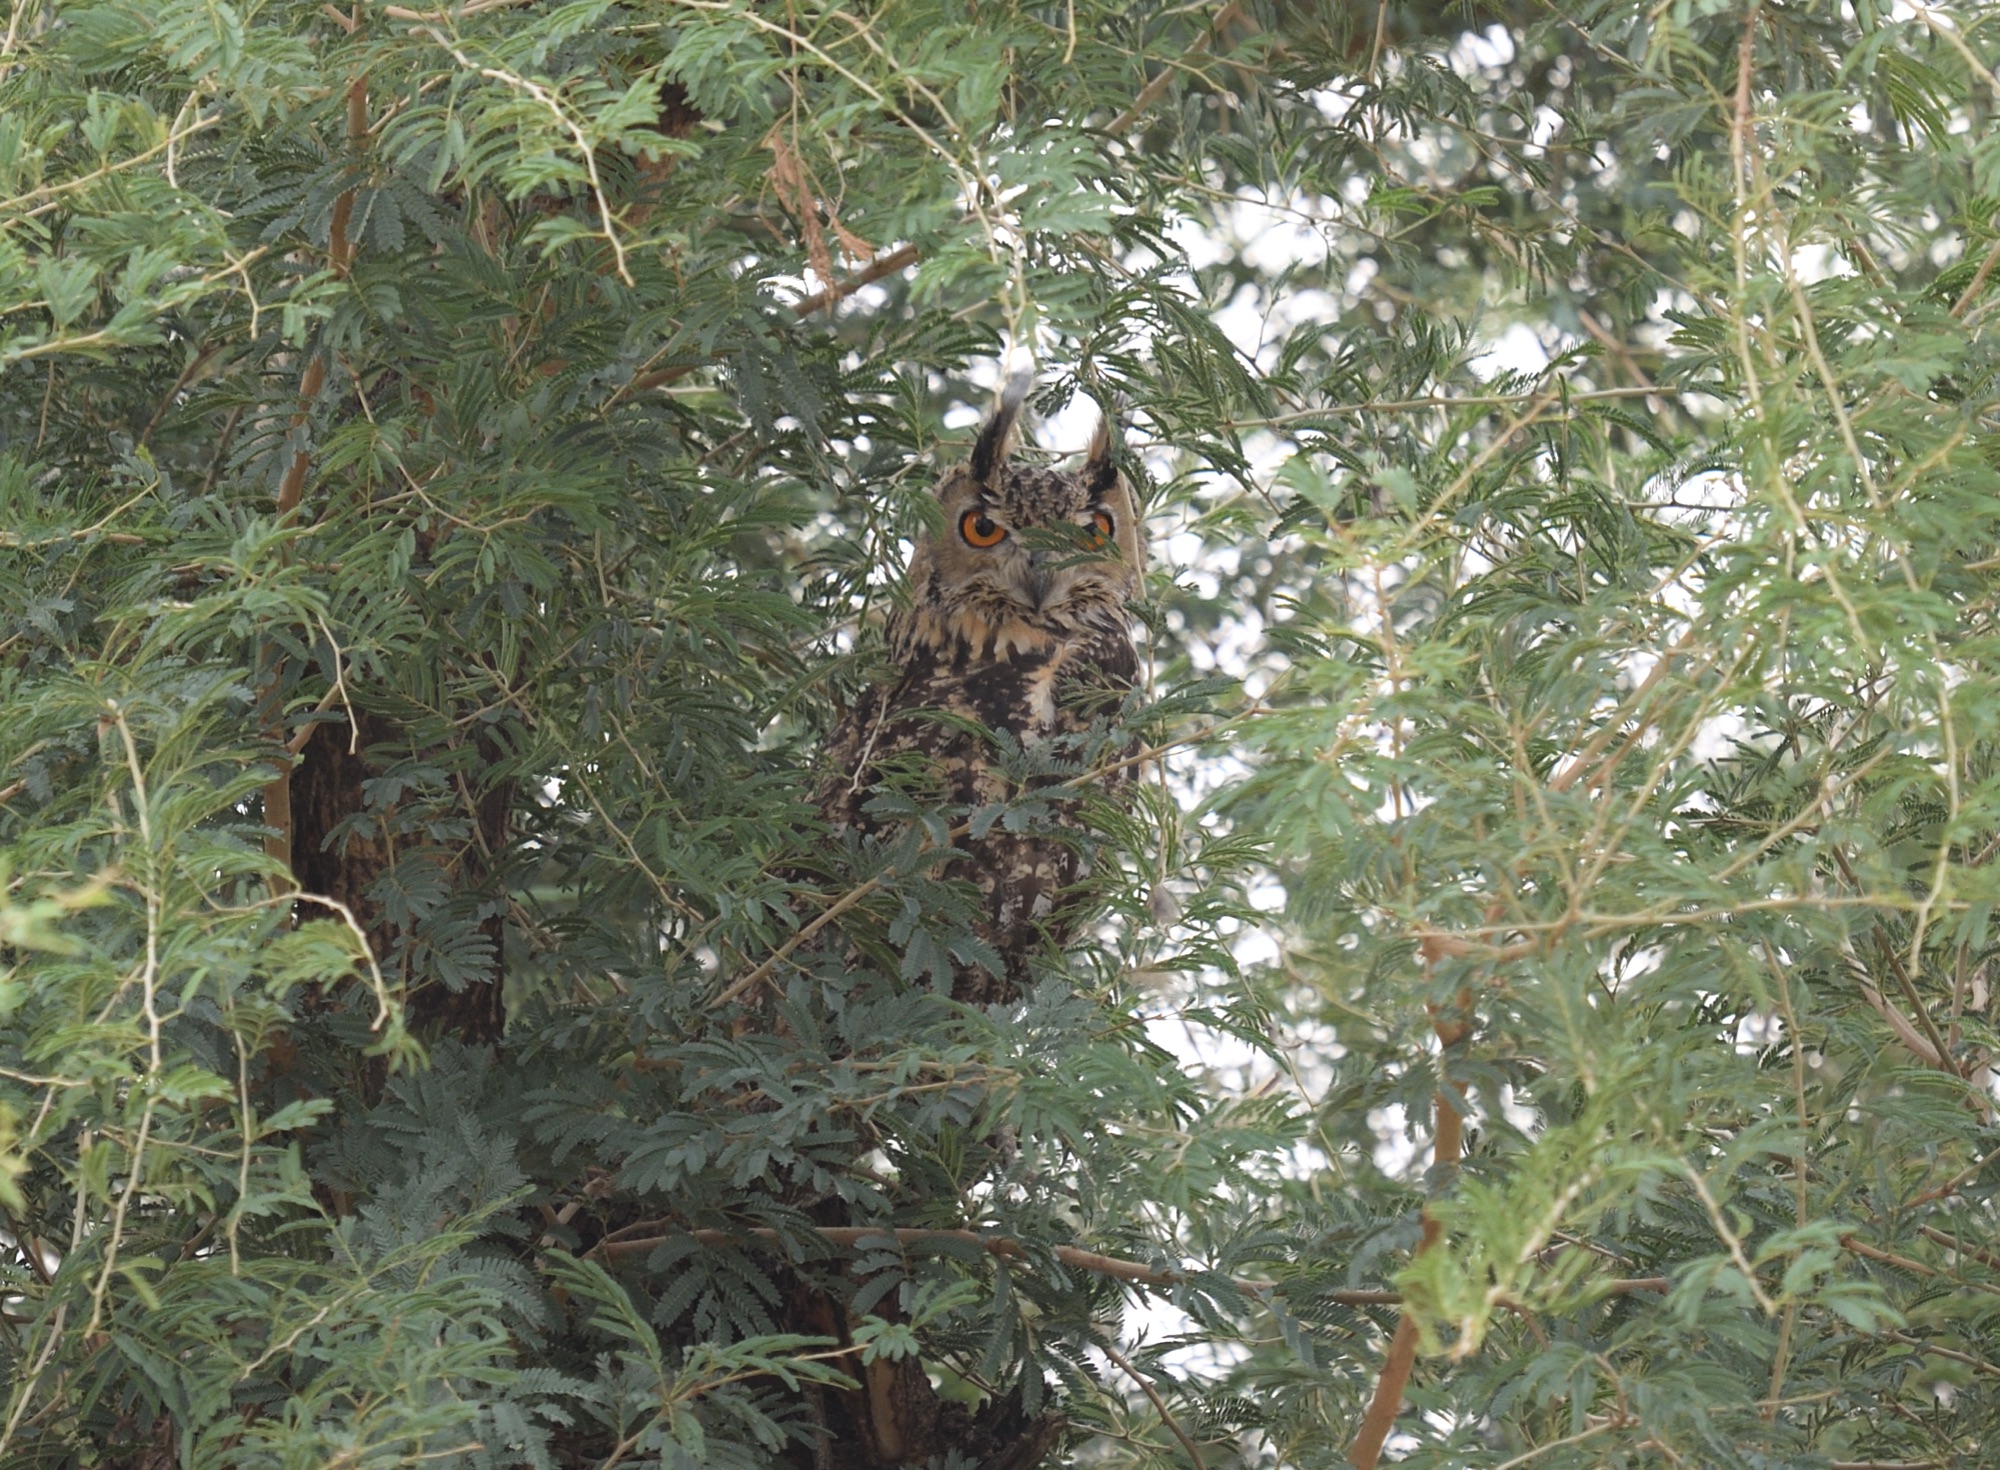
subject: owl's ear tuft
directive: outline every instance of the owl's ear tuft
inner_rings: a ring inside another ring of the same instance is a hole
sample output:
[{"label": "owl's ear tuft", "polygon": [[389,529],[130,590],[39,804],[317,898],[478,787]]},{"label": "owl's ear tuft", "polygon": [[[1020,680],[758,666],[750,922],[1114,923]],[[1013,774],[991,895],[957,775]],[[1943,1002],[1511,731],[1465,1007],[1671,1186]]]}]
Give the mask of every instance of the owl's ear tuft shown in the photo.
[{"label": "owl's ear tuft", "polygon": [[974,446],[970,463],[970,473],[980,484],[990,486],[994,475],[1005,462],[1011,449],[1014,430],[1023,404],[1034,383],[1032,373],[1020,372],[1011,377],[1006,384],[994,415],[982,430]]},{"label": "owl's ear tuft", "polygon": [[1100,497],[1109,491],[1117,481],[1118,471],[1113,452],[1113,425],[1111,417],[1107,412],[1101,419],[1089,445],[1081,476],[1092,498]]}]

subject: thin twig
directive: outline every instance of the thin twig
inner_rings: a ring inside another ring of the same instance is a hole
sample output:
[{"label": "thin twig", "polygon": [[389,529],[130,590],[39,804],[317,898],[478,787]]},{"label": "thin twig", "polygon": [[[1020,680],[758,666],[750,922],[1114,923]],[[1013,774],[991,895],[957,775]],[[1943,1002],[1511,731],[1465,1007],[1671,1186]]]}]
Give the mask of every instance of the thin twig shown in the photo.
[{"label": "thin twig", "polygon": [[1741,1239],[1730,1227],[1702,1175],[1690,1164],[1683,1162],[1683,1169],[1709,1216],[1713,1227],[1724,1242],[1733,1261],[1748,1285],[1754,1300],[1767,1315],[1776,1311],[1776,1306],[1759,1281],[1743,1247]]},{"label": "thin twig", "polygon": [[362,948],[362,960],[368,961],[368,978],[376,999],[376,1018],[368,1023],[368,1031],[377,1032],[388,1023],[394,1004],[388,993],[388,983],[374,957],[374,946],[368,942],[368,932],[354,915],[354,911],[336,898],[305,892],[285,895],[297,904],[314,904],[335,911]]},{"label": "thin twig", "polygon": [[[1375,413],[1408,412],[1434,408],[1503,407],[1534,403],[1546,396],[1549,390],[1545,387],[1517,393],[1452,395],[1440,394],[1398,400],[1369,400],[1348,404],[1331,404],[1253,419],[1219,419],[1218,426],[1226,428],[1280,428],[1321,418],[1357,416]],[[1663,387],[1612,386],[1598,389],[1568,388],[1562,392],[1562,400],[1568,403],[1652,397],[1675,397],[1706,390]]]},{"label": "thin twig", "polygon": [[1512,1470],[1529,1463],[1543,1454],[1587,1440],[1601,1434],[1629,1427],[1639,1422],[1635,1415],[1618,1414],[1611,1418],[1578,1432],[1533,1448],[1500,1464],[1494,1470]]},{"label": "thin twig", "polygon": [[436,12],[425,12],[394,5],[383,5],[380,12],[390,18],[430,25],[444,24],[470,17],[491,10],[511,7],[518,4],[529,3],[529,0],[470,0],[470,2],[452,11]]},{"label": "thin twig", "polygon": [[332,692],[337,694],[344,708],[350,732],[348,751],[349,756],[357,755],[360,730],[358,718],[344,682],[344,659],[339,645],[326,621],[316,613],[315,619],[327,640],[332,657],[334,675]]},{"label": "thin twig", "polygon": [[1187,1452],[1197,1470],[1207,1470],[1206,1463],[1197,1444],[1178,1423],[1160,1395],[1152,1385],[1126,1358],[1107,1342],[1097,1344],[1107,1358],[1123,1370],[1139,1387],[1161,1418],[1165,1425]]},{"label": "thin twig", "polygon": [[196,352],[161,399],[157,408],[136,441],[136,447],[148,446],[153,434],[172,407],[177,396],[199,370],[207,364],[220,349],[219,344],[206,344]]},{"label": "thin twig", "polygon": [[327,712],[339,697],[339,687],[335,686],[328,689],[313,709],[304,717],[305,721],[285,744],[285,750],[292,756],[300,755],[318,727],[310,717]]},{"label": "thin twig", "polygon": [[[717,1006],[728,1004],[765,979],[798,948],[808,942],[834,920],[872,895],[890,880],[885,872],[854,886],[793,935],[752,971],[731,984],[710,1004]],[[1213,727],[1193,735],[1150,746],[1064,780],[1055,785],[1081,790],[1105,777],[1187,745],[1198,743],[1217,733]],[[970,818],[948,830],[943,841],[948,845],[972,830]],[[1037,793],[1047,798],[1052,787]]]},{"label": "thin twig", "polygon": [[[63,542],[86,539],[110,525],[127,511],[154,493],[159,487],[159,481],[155,480],[89,526],[33,541],[22,540],[14,533],[0,530],[0,549],[15,550],[40,550]],[[138,544],[144,541],[143,536],[120,537],[125,544]]]},{"label": "thin twig", "polygon": [[[135,739],[123,710],[113,701],[108,707],[122,744],[132,784],[135,815],[147,859],[147,881],[138,890],[144,899],[146,918],[145,951],[140,974],[141,1003],[146,1029],[148,1064],[142,1084],[146,1097],[136,1135],[131,1145],[129,1170],[103,1233],[106,1243],[104,1262],[90,1293],[91,1312],[81,1334],[87,1338],[95,1333],[102,1318],[110,1282],[118,1264],[128,1210],[142,1187],[148,1142],[161,1098],[157,1080],[164,1074],[163,1020],[158,1007],[164,906],[157,888],[157,870],[161,853],[155,848],[150,811],[150,797]],[[80,1197],[86,1192],[80,1178],[77,1192]]]},{"label": "thin twig", "polygon": [[[164,141],[126,159],[104,165],[79,177],[34,189],[0,202],[0,228],[19,220],[35,217],[56,207],[56,197],[83,187],[100,179],[145,163],[191,136],[221,122],[223,117],[216,115],[199,119],[185,129],[170,133]],[[35,208],[16,213],[22,205],[35,200],[43,200]]]},{"label": "thin twig", "polygon": [[1919,0],[1906,0],[1910,7],[1921,17],[1932,32],[1952,46],[1966,63],[1971,73],[1985,83],[1996,99],[2000,99],[2000,79],[1971,49],[1955,27],[1941,24],[1930,8]]}]

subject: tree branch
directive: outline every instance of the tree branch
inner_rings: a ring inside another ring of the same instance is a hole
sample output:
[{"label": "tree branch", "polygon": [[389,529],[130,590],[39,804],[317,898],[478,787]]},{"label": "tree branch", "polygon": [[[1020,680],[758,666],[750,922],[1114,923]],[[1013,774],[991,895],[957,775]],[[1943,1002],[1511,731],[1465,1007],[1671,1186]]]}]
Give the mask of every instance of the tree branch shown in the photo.
[{"label": "tree branch", "polygon": [[1180,1426],[1155,1388],[1126,1358],[1107,1342],[1100,1342],[1098,1346],[1108,1359],[1119,1367],[1136,1383],[1160,1416],[1165,1425],[1187,1452],[1196,1470],[1207,1470],[1206,1463],[1197,1444]]},{"label": "tree branch", "polygon": [[[1398,1417],[1418,1346],[1418,1332],[1414,1318],[1406,1312],[1401,1315],[1378,1379],[1375,1393],[1359,1427],[1350,1457],[1356,1470],[1374,1470],[1382,1448]],[[1448,1082],[1434,1096],[1434,1169],[1452,1169],[1463,1154],[1462,1090]],[[1433,1011],[1432,1024],[1444,1052],[1465,1038],[1471,1028],[1463,1018],[1470,996],[1461,990],[1457,1014],[1446,1016]],[[1427,1205],[1423,1209],[1419,1255],[1434,1248],[1443,1234],[1439,1223]]]},{"label": "tree branch", "polygon": [[[893,1237],[901,1246],[942,1240],[975,1246],[996,1258],[1014,1261],[1028,1260],[1030,1252],[1017,1238],[982,1234],[969,1229],[832,1226],[816,1228],[812,1233],[831,1245],[852,1249],[863,1241]],[[1110,1256],[1072,1246],[1056,1245],[1049,1252],[1064,1265],[1120,1280],[1161,1287],[1180,1285],[1193,1279],[1193,1273]],[[741,1232],[704,1228],[688,1232],[699,1243],[710,1247],[776,1243],[784,1236],[774,1228],[756,1228]],[[662,1234],[633,1239],[603,1241],[583,1253],[585,1257],[617,1258],[647,1253],[677,1237]],[[1398,1292],[1376,1290],[1331,1292],[1324,1298],[1345,1306],[1392,1305],[1400,1301]],[[1232,1285],[1247,1295],[1264,1297],[1275,1289],[1275,1284],[1231,1278]]]},{"label": "tree branch", "polygon": [[1207,52],[1239,14],[1241,0],[1230,0],[1217,15],[1207,31],[1188,47],[1179,58],[1164,65],[1159,73],[1147,82],[1128,107],[1107,125],[1105,131],[1113,135],[1122,133],[1138,120],[1163,93],[1177,71]]},{"label": "tree branch", "polygon": [[916,263],[920,255],[915,245],[906,244],[874,260],[857,272],[793,304],[790,309],[802,319],[824,308],[832,306],[865,286]]},{"label": "tree branch", "polygon": [[[886,884],[888,875],[876,875],[849,890],[786,941],[752,971],[730,984],[711,1004],[718,1006],[734,1001],[770,975],[780,963],[824,929],[833,919],[848,911]],[[1059,786],[1079,790],[1120,770],[1154,759],[1166,752],[1205,740],[1217,732],[1213,727],[1193,735],[1142,748],[1135,754],[1124,756],[1062,781]],[[950,828],[945,837],[947,845],[971,831],[970,818]],[[1036,794],[1047,797],[1053,788],[1047,788]]]},{"label": "tree branch", "polygon": [[[893,1237],[899,1246],[945,1241],[972,1245],[997,1258],[1017,1262],[1030,1259],[1030,1249],[1016,1238],[982,1234],[968,1229],[829,1226],[814,1228],[811,1233],[831,1245],[853,1250],[860,1242]],[[1058,1245],[1046,1248],[1057,1261],[1071,1268],[1141,1285],[1171,1287],[1194,1281],[1199,1273],[1149,1265],[1072,1246]],[[609,1237],[582,1253],[584,1258],[619,1259],[647,1253],[680,1237],[664,1233],[624,1239]],[[786,1234],[768,1226],[738,1232],[720,1229],[699,1229],[685,1233],[704,1246],[723,1247],[778,1243]],[[1349,1307],[1401,1305],[1402,1293],[1385,1289],[1341,1289],[1314,1295],[1316,1300]],[[1664,1292],[1671,1288],[1669,1277],[1616,1278],[1605,1285],[1608,1296]],[[1266,1302],[1283,1284],[1230,1277],[1230,1284],[1247,1296]],[[655,1229],[663,1222],[646,1222]]]},{"label": "tree branch", "polygon": [[2000,1271],[2000,1253],[1969,1244],[1945,1231],[1933,1226],[1919,1226],[1919,1233],[1928,1239],[1949,1249],[1962,1256]]}]

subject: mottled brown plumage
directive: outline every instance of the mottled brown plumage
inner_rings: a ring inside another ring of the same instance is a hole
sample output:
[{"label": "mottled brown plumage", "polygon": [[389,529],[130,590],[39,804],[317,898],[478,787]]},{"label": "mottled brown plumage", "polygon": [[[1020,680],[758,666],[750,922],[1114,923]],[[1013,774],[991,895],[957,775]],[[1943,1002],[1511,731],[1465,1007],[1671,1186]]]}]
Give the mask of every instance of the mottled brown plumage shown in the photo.
[{"label": "mottled brown plumage", "polygon": [[[1002,732],[1024,746],[1082,746],[1116,709],[1138,674],[1127,605],[1138,595],[1144,552],[1143,528],[1112,460],[1108,425],[1101,427],[1081,467],[1061,472],[1011,464],[1008,453],[1023,390],[1016,388],[981,433],[969,462],[948,471],[937,486],[940,526],[918,542],[908,571],[909,604],[892,615],[887,631],[890,656],[902,667],[898,677],[869,691],[843,719],[828,744],[828,765],[842,777],[822,790],[822,810],[835,825],[872,835],[890,821],[866,809],[877,783],[892,772],[928,803],[974,809],[1018,795],[987,732]],[[958,999],[981,1004],[1012,999],[1026,973],[1027,957],[1049,939],[1066,941],[1079,915],[1065,896],[1085,871],[1081,852],[1057,830],[1014,831],[997,824],[958,843],[968,856],[950,863],[944,876],[976,883],[984,899],[981,934],[1005,962],[1000,976],[962,965],[952,991]],[[1057,804],[1055,826],[1075,825],[1074,800]],[[1099,789],[1125,784],[1130,772],[1122,767],[1097,779]]]}]

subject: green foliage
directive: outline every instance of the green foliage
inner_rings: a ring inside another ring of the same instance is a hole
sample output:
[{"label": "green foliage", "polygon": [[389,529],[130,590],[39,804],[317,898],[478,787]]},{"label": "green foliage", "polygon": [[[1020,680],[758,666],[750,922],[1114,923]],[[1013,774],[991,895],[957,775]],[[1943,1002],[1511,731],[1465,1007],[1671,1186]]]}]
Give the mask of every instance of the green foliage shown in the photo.
[{"label": "green foliage", "polygon": [[[1984,1464],[2000,1441],[1994,965],[2000,813],[1995,301],[2000,39],[1976,7],[1837,5],[1230,7],[521,3],[428,8],[67,0],[16,6],[0,54],[0,1466],[813,1465],[815,1406],[915,1354],[951,1412],[1061,1410],[1063,1463],[1346,1465],[1403,1303],[1421,1347],[1390,1453],[1418,1466]],[[965,891],[937,876],[955,826],[1042,821],[1047,794],[968,814],[882,793],[907,835],[871,848],[824,831],[812,806],[819,738],[880,665],[887,576],[1008,350],[1038,355],[1045,412],[1089,398],[1120,413],[1157,554],[1142,620],[1149,680],[1097,749],[995,749],[1024,783],[1089,781],[1137,733],[1159,755],[1131,806],[1093,805],[1096,929],[1012,1008],[954,1006],[949,970],[982,958]],[[853,1342],[802,1320],[803,1282],[844,1294]],[[469,1020],[498,985],[507,1003],[498,1041]]]}]

